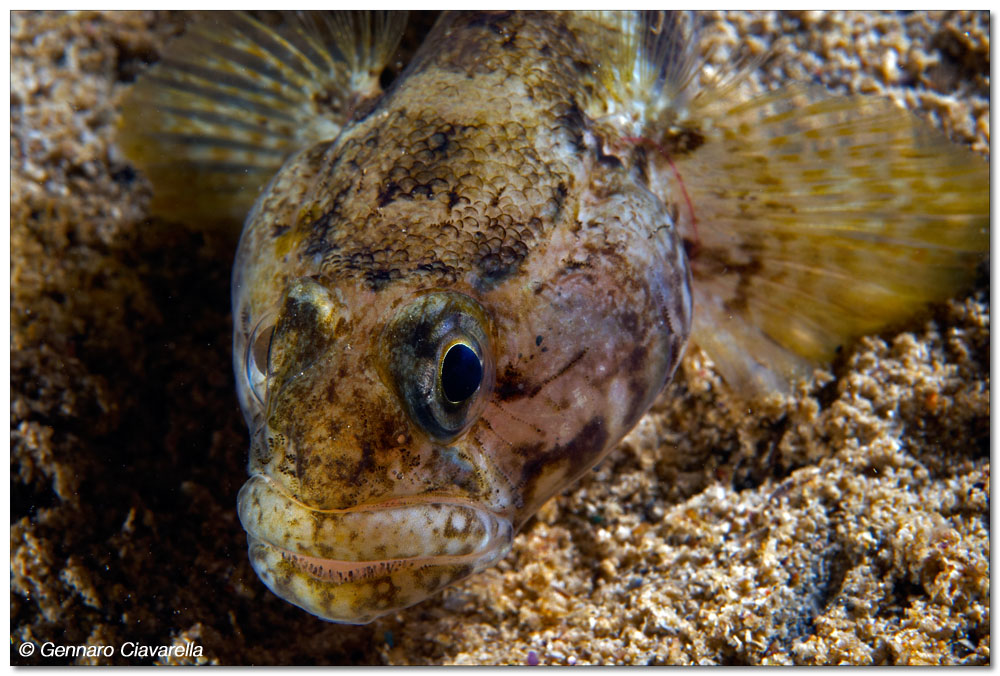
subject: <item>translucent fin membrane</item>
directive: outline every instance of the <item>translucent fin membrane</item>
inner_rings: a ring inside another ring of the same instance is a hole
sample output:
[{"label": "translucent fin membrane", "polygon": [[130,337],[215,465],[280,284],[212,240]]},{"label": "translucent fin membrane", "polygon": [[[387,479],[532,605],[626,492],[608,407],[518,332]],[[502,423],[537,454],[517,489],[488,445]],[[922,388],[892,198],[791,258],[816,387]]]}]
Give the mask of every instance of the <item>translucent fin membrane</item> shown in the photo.
[{"label": "translucent fin membrane", "polygon": [[153,211],[175,220],[207,225],[216,222],[241,223],[258,193],[291,153],[315,143],[334,138],[361,102],[379,94],[378,76],[397,46],[407,17],[401,12],[270,13],[259,18],[240,12],[209,13],[169,46],[162,60],[139,79],[123,101],[119,143],[126,155],[149,176],[154,186]]},{"label": "translucent fin membrane", "polygon": [[714,125],[703,146],[676,159],[677,170],[691,199],[697,229],[692,236],[695,312],[692,340],[707,351],[733,386],[784,390],[789,378],[804,375],[811,365],[831,361],[837,349],[860,336],[906,320],[932,303],[952,296],[968,285],[989,247],[989,164],[887,101],[862,97],[832,97],[820,88],[793,88],[722,108],[717,98],[701,116]]},{"label": "translucent fin membrane", "polygon": [[624,114],[630,118],[659,119],[663,110],[679,111],[684,109],[693,90],[692,85],[705,60],[692,49],[692,37],[696,29],[691,12],[663,12],[596,12],[582,13],[574,27],[578,33],[594,32],[598,25],[605,32],[591,36],[587,41],[598,46],[597,76],[606,93],[607,109],[598,114]]},{"label": "translucent fin membrane", "polygon": [[989,246],[989,164],[887,101],[860,97],[835,97],[819,87],[798,86],[751,98],[739,87],[768,54],[742,60],[705,85],[701,77],[707,58],[698,50],[697,17],[687,12],[603,12],[587,14],[581,22],[612,29],[600,43],[598,76],[608,96],[607,115],[627,142],[645,146],[651,189],[687,223],[693,275],[694,317],[692,340],[711,356],[730,385],[751,393],[787,389],[791,378],[804,377],[857,337],[905,321],[932,303],[953,296],[970,283]]},{"label": "translucent fin membrane", "polygon": [[598,45],[598,78],[604,89],[607,109],[596,113],[598,117],[623,116],[623,134],[654,140],[671,130],[682,131],[679,127],[690,124],[691,107],[702,107],[717,100],[727,100],[736,88],[767,55],[752,58],[747,55],[740,56],[731,68],[719,73],[710,88],[701,85],[701,76],[710,56],[699,49],[699,18],[694,11],[641,11],[637,12],[586,12],[576,29],[586,33],[588,21],[611,31],[590,38],[590,42]]}]

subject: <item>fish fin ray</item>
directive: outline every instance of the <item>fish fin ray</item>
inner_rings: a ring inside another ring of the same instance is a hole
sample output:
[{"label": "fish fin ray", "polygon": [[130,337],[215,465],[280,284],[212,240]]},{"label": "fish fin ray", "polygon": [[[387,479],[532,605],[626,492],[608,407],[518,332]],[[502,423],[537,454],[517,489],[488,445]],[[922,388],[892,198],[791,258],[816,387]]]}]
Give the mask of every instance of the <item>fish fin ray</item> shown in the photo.
[{"label": "fish fin ray", "polygon": [[607,110],[592,111],[594,117],[611,119],[623,136],[657,139],[669,130],[681,132],[691,125],[692,110],[698,109],[700,114],[714,103],[732,99],[731,94],[762,62],[778,53],[777,45],[757,56],[741,51],[725,68],[711,73],[706,68],[712,60],[713,52],[701,49],[700,18],[696,11],[636,11],[632,12],[593,12],[591,18],[612,28],[612,38],[597,42],[598,58],[597,77],[607,94]]},{"label": "fish fin ray", "polygon": [[380,93],[379,75],[394,53],[406,24],[406,12],[267,12],[257,15],[241,12],[215,12],[194,23],[186,33],[169,45],[161,60],[140,77],[124,97],[117,141],[127,158],[146,173],[155,188],[151,211],[195,225],[231,227],[242,223],[259,192],[290,155],[304,147],[335,138],[357,108]]},{"label": "fish fin ray", "polygon": [[714,99],[700,148],[676,154],[670,167],[664,162],[654,173],[655,191],[667,202],[681,203],[681,181],[692,206],[685,219],[693,273],[695,316],[691,340],[709,354],[727,381],[752,393],[771,390],[788,391],[793,380],[808,377],[814,367],[829,364],[839,351],[861,336],[907,323],[932,303],[943,301],[970,287],[989,248],[989,163],[887,100],[860,96],[834,97],[817,87],[791,87],[721,108]]},{"label": "fish fin ray", "polygon": [[693,82],[703,64],[694,47],[694,19],[692,13],[671,11],[657,12],[639,11],[619,12],[609,11],[587,13],[590,20],[607,28],[609,33],[593,40],[597,54],[596,75],[608,96],[602,98],[610,110],[592,111],[597,117],[623,113],[634,117],[649,104],[655,103],[660,107],[682,107]]}]

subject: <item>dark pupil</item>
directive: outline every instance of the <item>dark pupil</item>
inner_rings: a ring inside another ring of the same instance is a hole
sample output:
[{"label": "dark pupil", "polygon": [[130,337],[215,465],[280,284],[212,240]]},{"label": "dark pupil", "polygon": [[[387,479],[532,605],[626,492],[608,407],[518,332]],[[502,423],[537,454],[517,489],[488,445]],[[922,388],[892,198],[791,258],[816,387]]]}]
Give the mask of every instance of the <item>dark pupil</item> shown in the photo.
[{"label": "dark pupil", "polygon": [[481,383],[483,372],[481,363],[475,352],[468,346],[460,343],[452,346],[446,354],[441,367],[441,385],[445,396],[451,403],[458,403],[467,399],[475,393]]}]

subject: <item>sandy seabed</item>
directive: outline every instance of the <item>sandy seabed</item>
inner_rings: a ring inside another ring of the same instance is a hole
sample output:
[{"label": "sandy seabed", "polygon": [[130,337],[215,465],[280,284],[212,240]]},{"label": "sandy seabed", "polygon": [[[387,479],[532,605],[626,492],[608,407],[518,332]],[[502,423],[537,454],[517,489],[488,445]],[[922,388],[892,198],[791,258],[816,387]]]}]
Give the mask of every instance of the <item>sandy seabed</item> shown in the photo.
[{"label": "sandy seabed", "polygon": [[[230,364],[229,269],[235,245],[148,215],[150,186],[113,145],[119,99],[135,77],[185,25],[183,13],[13,13],[11,17],[11,656],[12,664],[102,663],[333,664],[988,664],[990,660],[989,561],[989,280],[900,333],[866,338],[820,382],[779,403],[747,407],[731,397],[708,363],[693,350],[650,414],[597,469],[548,505],[522,532],[504,562],[420,605],[358,628],[325,623],[272,596],[250,569],[234,499],[245,477],[246,431],[238,410]],[[760,73],[760,81],[816,80],[833,89],[893,97],[961,143],[989,156],[989,15],[985,12],[907,13],[712,13],[705,41],[717,43],[720,63],[741,43],[758,52],[785,34],[784,54]],[[22,643],[116,647],[113,657],[22,657]],[[203,649],[165,658],[122,656],[126,643],[149,646],[198,645]]]}]

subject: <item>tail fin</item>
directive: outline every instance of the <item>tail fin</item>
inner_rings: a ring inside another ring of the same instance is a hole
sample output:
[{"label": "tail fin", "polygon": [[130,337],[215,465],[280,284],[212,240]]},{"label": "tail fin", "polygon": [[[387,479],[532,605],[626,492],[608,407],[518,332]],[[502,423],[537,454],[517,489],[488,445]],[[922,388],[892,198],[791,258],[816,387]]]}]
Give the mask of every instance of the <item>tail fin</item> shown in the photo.
[{"label": "tail fin", "polygon": [[123,101],[118,143],[128,157],[148,175],[154,186],[152,211],[194,224],[241,223],[257,195],[289,155],[315,143],[334,138],[360,102],[379,93],[379,75],[396,48],[405,25],[406,12],[279,13],[258,18],[242,12],[214,12],[192,26],[185,35],[170,44],[162,60],[141,76]]},{"label": "tail fin", "polygon": [[[707,352],[731,386],[749,391],[786,390],[791,380],[809,375],[814,366],[830,362],[839,348],[862,336],[908,320],[931,303],[946,300],[970,285],[989,248],[989,163],[888,101],[860,96],[836,97],[817,87],[791,86],[776,92],[749,97],[736,92],[745,69],[710,87],[699,85],[700,66],[691,32],[673,18],[660,23],[671,30],[657,33],[655,20],[643,17],[645,36],[630,43],[650,64],[635,73],[656,73],[660,86],[645,88],[656,100],[640,101],[640,135],[653,144],[651,185],[665,202],[678,204],[678,212],[688,223],[695,303],[692,341]],[[656,64],[672,55],[681,66]]]}]

